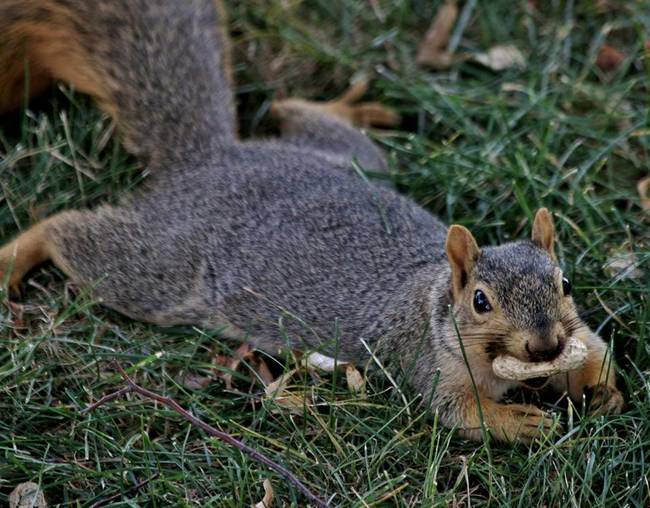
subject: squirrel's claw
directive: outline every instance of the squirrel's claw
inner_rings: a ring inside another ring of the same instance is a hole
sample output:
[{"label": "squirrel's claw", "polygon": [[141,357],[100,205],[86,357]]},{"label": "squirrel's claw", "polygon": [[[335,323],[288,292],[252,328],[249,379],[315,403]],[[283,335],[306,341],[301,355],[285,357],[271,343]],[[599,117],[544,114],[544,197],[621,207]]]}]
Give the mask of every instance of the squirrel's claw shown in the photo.
[{"label": "squirrel's claw", "polygon": [[510,424],[509,426],[515,433],[511,438],[526,442],[532,442],[533,440],[552,433],[557,429],[557,425],[552,415],[533,405],[519,404],[512,404],[505,406],[509,408],[510,417],[514,424],[514,428]]},{"label": "squirrel's claw", "polygon": [[624,406],[624,399],[622,394],[616,387],[599,384],[599,385],[592,387],[593,393],[590,403],[589,402],[588,414],[593,416],[620,414]]},{"label": "squirrel's claw", "polygon": [[[481,405],[483,409],[484,422],[493,437],[498,441],[509,442],[519,441],[529,443],[544,436],[558,432],[561,428],[553,415],[533,405],[525,404],[503,404],[487,399],[483,399]],[[472,411],[473,415],[461,429],[461,434],[470,439],[482,440],[482,431],[475,419],[478,415]]]},{"label": "squirrel's claw", "polygon": [[535,440],[558,431],[559,428],[557,423],[551,414],[533,405],[521,404],[498,404],[496,412],[490,415],[486,415],[488,426],[493,436],[500,441],[520,441],[526,443],[530,443]]}]

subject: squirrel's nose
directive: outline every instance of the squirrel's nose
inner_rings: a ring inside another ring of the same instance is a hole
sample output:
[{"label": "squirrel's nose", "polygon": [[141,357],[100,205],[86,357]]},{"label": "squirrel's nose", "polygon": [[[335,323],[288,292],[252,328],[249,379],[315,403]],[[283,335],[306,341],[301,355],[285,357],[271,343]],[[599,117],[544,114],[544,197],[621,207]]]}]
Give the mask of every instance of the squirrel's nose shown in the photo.
[{"label": "squirrel's nose", "polygon": [[552,338],[537,338],[526,341],[526,350],[532,362],[550,361],[556,358],[561,352],[563,347],[563,343],[557,336]]}]

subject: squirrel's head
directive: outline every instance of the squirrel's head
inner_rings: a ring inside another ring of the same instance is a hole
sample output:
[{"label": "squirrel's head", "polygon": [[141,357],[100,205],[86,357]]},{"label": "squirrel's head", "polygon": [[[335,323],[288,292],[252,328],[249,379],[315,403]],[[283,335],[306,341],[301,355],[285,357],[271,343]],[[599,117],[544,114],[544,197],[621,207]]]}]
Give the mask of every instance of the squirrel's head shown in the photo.
[{"label": "squirrel's head", "polygon": [[567,339],[582,325],[571,297],[571,285],[558,266],[554,252],[555,230],[552,217],[547,209],[541,208],[535,216],[531,239],[480,249],[471,233],[464,226],[454,225],[449,228],[446,245],[451,271],[454,316],[467,354],[484,356],[491,361],[497,354],[508,353],[524,361],[541,361],[552,360],[561,352]]}]

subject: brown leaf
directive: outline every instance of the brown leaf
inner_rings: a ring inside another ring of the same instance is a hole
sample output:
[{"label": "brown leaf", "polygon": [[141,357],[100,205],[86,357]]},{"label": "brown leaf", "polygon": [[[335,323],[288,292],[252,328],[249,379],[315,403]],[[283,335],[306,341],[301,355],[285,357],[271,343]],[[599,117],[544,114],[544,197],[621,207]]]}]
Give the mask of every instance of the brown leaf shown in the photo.
[{"label": "brown leaf", "polygon": [[361,374],[356,368],[353,364],[347,364],[345,369],[347,384],[349,389],[354,392],[365,397],[366,381]]},{"label": "brown leaf", "polygon": [[236,371],[242,361],[252,357],[253,353],[249,344],[244,343],[236,349],[232,357],[224,356],[226,355],[218,355],[214,357],[212,363],[216,366],[224,367],[228,370],[214,369],[214,377],[223,379],[228,390],[233,390],[233,377],[232,372]]},{"label": "brown leaf", "polygon": [[645,211],[650,211],[650,176],[647,176],[639,181],[637,184],[637,189],[640,197],[641,205]]},{"label": "brown leaf", "polygon": [[18,485],[11,493],[9,497],[9,508],[47,508],[47,504],[43,492],[40,490],[39,485],[33,482],[26,482]]},{"label": "brown leaf", "polygon": [[196,373],[190,372],[186,373],[182,373],[178,376],[177,381],[184,387],[191,390],[198,390],[205,389],[215,377],[209,376],[202,376]]},{"label": "brown leaf", "polygon": [[216,355],[212,360],[212,364],[216,366],[217,368],[214,369],[214,377],[219,378],[224,380],[227,390],[232,390],[232,373],[225,370],[220,369],[219,367],[224,367],[229,370],[231,370],[230,366],[233,358],[223,355]]},{"label": "brown leaf", "polygon": [[525,58],[519,49],[512,45],[495,45],[485,53],[474,54],[471,59],[495,71],[499,71],[514,67],[524,68],[526,64]]},{"label": "brown leaf", "polygon": [[287,388],[288,382],[299,369],[295,368],[283,374],[276,380],[268,385],[265,389],[265,399],[271,401],[297,415],[303,415],[305,405],[310,406],[312,402],[309,396],[305,394],[297,395],[291,392]]},{"label": "brown leaf", "polygon": [[256,366],[256,371],[266,387],[274,381],[273,376],[265,360],[260,357]]},{"label": "brown leaf", "polygon": [[215,367],[212,380],[218,378],[223,379],[228,390],[238,390],[233,385],[233,373],[239,369],[244,362],[257,373],[257,377],[251,376],[251,388],[261,380],[262,384],[266,386],[273,382],[274,378],[272,373],[263,357],[253,350],[249,344],[243,344],[234,351],[233,356],[219,355],[213,356],[212,363]]},{"label": "brown leaf", "polygon": [[439,10],[428,30],[419,48],[416,60],[418,64],[431,66],[435,68],[445,68],[450,66],[454,60],[453,56],[444,49],[448,43],[451,31],[456,21],[458,14],[458,7],[455,0],[448,0]]},{"label": "brown leaf", "polygon": [[611,71],[617,68],[625,58],[625,54],[619,50],[605,43],[604,43],[599,50],[596,61],[596,65],[604,72]]},{"label": "brown leaf", "polygon": [[12,315],[14,327],[17,328],[25,328],[24,314],[25,306],[11,301],[6,301]]},{"label": "brown leaf", "polygon": [[630,279],[634,280],[643,277],[643,271],[638,266],[638,261],[633,252],[627,251],[621,252],[613,252],[609,257],[603,268],[611,277],[615,277],[621,279]]},{"label": "brown leaf", "polygon": [[264,491],[265,493],[263,499],[259,502],[255,504],[252,508],[271,508],[274,496],[274,493],[271,482],[266,478],[263,483]]},{"label": "brown leaf", "polygon": [[234,357],[240,361],[250,358],[253,354],[253,350],[252,350],[250,345],[246,343],[242,343],[234,352]]}]

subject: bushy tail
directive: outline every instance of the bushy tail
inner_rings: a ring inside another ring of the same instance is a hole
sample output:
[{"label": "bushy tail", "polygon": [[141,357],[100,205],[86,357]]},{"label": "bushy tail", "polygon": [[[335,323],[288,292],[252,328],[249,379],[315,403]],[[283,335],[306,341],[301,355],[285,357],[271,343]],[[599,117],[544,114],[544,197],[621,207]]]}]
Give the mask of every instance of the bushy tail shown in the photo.
[{"label": "bushy tail", "polygon": [[224,62],[228,58],[226,37],[221,30],[221,20],[216,0],[0,0],[0,89],[0,110],[20,105],[25,87],[25,72],[27,68],[31,93],[39,92],[51,79],[68,81],[78,90],[95,96],[102,107],[115,118],[129,150],[139,155],[152,156],[166,150],[194,149],[203,143],[228,142],[234,138],[234,108]]}]

